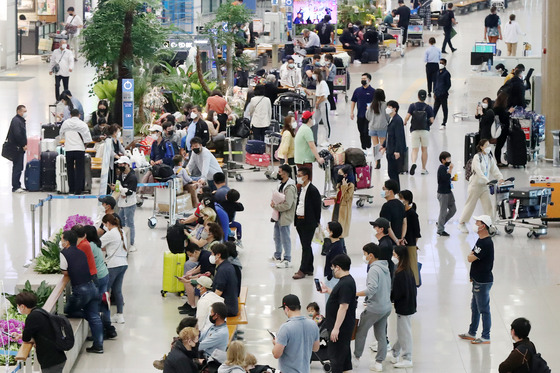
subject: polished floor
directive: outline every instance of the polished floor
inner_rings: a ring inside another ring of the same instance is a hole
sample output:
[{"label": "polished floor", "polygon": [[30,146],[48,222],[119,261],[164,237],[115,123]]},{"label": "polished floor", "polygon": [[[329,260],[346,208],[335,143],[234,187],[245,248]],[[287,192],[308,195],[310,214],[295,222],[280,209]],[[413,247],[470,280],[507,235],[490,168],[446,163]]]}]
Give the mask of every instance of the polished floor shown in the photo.
[{"label": "polished floor", "polygon": [[[469,119],[450,122],[445,133],[438,130],[441,113],[431,131],[429,175],[401,175],[401,187],[413,191],[421,221],[422,237],[419,242],[423,284],[418,293],[418,311],[413,318],[414,349],[413,354],[414,368],[405,371],[467,373],[494,372],[511,351],[510,324],[513,319],[523,316],[532,321],[531,338],[553,370],[560,368],[560,357],[556,355],[557,337],[560,333],[558,310],[560,306],[560,251],[560,232],[558,224],[551,224],[548,236],[529,240],[524,229],[518,229],[511,235],[502,234],[494,239],[496,251],[494,270],[495,281],[491,292],[492,328],[492,344],[483,346],[474,346],[457,338],[457,334],[466,332],[469,324],[471,288],[466,257],[477,236],[462,234],[457,229],[458,214],[449,225],[449,238],[437,237],[435,225],[438,212],[436,196],[437,155],[443,150],[451,151],[455,165],[462,171],[464,134],[477,129],[473,116],[476,103],[482,99],[469,94],[467,82],[470,75],[469,52],[474,41],[482,39],[484,11],[458,17],[458,36],[452,40],[459,51],[448,56],[453,85],[450,100],[450,113],[469,112]],[[75,367],[75,372],[153,372],[152,361],[166,353],[180,318],[176,308],[183,300],[173,295],[161,298],[162,255],[165,249],[165,224],[161,219],[155,230],[148,229],[146,222],[152,211],[148,203],[136,212],[138,252],[131,254],[124,284],[126,324],[118,325],[119,338],[105,343],[105,355],[82,355]],[[316,292],[312,279],[292,280],[293,269],[276,269],[269,260],[273,250],[269,205],[270,194],[275,185],[260,173],[248,173],[244,182],[230,181],[230,186],[240,191],[246,211],[237,215],[244,228],[242,259],[243,265],[243,284],[250,288],[247,304],[249,322],[243,335],[249,351],[255,354],[261,364],[277,365],[271,353],[272,344],[266,329],[277,330],[286,318],[278,308],[284,294],[297,293],[303,304],[316,300],[324,309],[324,297]],[[4,207],[0,219],[0,275],[8,291],[12,289],[31,255],[30,205],[43,197],[41,193],[14,195],[10,193],[10,163],[1,158],[0,202]],[[53,99],[52,79],[47,75],[47,66],[35,58],[30,58],[15,70],[0,74],[31,78],[20,82],[3,82],[0,86],[0,139],[4,137],[17,104],[27,104],[29,111],[28,127],[30,133],[38,133],[40,123],[47,120],[47,106]],[[389,99],[396,99],[401,105],[401,116],[415,98],[417,90],[425,86],[423,48],[409,48],[404,58],[396,57],[379,65],[352,66],[353,90],[361,72],[373,72],[372,86],[384,88]],[[373,203],[353,210],[351,233],[346,245],[353,262],[351,272],[360,288],[365,287],[366,265],[361,262],[361,247],[374,239],[369,221],[377,218],[383,200],[379,197],[382,182],[387,178],[385,160],[382,169],[373,171],[374,188],[367,192],[374,197]],[[515,12],[535,52],[540,50],[540,33],[541,1],[517,0],[511,4],[507,14]],[[349,106],[341,100],[337,118],[333,117],[333,137],[346,147],[357,146],[359,142],[355,123],[349,120]],[[53,227],[62,226],[68,215],[78,213],[94,216],[99,213],[93,201],[66,201],[54,201]],[[88,84],[93,76],[93,70],[79,65],[70,81],[70,88],[89,112],[95,107],[95,99],[88,97]],[[526,169],[505,169],[504,176],[516,176],[517,186],[527,186],[529,175],[560,175],[548,162],[530,163]],[[466,183],[461,174],[454,190],[460,215],[466,196]],[[321,278],[324,261],[315,247],[315,277]],[[292,230],[294,263],[299,261],[301,252],[296,233]],[[389,338],[396,340],[395,317],[392,313],[389,323]],[[324,173],[316,168],[314,181],[322,191]],[[370,357],[366,352],[358,371],[367,372]],[[434,34],[441,45],[442,31],[425,32],[425,40]],[[331,210],[323,210],[323,225],[330,220]],[[396,371],[387,360],[384,365],[385,371]],[[320,363],[312,363],[313,372],[321,371]],[[493,97],[493,91],[483,94]]]}]

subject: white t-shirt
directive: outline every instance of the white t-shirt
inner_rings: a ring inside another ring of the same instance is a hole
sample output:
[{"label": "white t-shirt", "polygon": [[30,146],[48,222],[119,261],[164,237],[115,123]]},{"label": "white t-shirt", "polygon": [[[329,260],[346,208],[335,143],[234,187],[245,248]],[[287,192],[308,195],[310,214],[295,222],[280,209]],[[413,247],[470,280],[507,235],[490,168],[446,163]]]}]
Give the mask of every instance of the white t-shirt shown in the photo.
[{"label": "white t-shirt", "polygon": [[125,243],[127,241],[124,230],[123,233],[123,237],[122,239],[119,230],[115,227],[107,232],[100,238],[101,242],[101,248],[105,249],[106,253],[106,262],[107,268],[113,268],[128,265],[127,258],[127,252],[123,246],[123,238]]},{"label": "white t-shirt", "polygon": [[330,91],[327,82],[324,80],[317,85],[315,94],[317,98],[318,97],[322,97],[320,96],[328,97],[330,93]]},{"label": "white t-shirt", "polygon": [[299,198],[299,203],[297,204],[296,211],[296,215],[299,216],[304,216],[305,214],[305,199],[307,190],[310,183],[309,182],[306,186],[302,186]]}]

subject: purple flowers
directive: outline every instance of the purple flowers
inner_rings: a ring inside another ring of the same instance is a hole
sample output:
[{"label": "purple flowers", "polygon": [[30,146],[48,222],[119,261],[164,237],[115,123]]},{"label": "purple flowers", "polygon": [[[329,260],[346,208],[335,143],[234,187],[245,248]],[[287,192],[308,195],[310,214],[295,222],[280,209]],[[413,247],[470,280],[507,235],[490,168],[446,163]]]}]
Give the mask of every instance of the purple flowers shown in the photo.
[{"label": "purple flowers", "polygon": [[21,339],[15,340],[7,335],[6,334],[12,335],[10,334],[14,333],[21,334],[24,328],[25,323],[14,319],[7,320],[9,321],[4,320],[0,320],[0,349],[8,349],[8,345],[11,343],[15,343],[20,344],[24,342]]},{"label": "purple flowers", "polygon": [[89,217],[80,215],[76,214],[78,215],[75,215],[69,216],[64,227],[63,226],[63,231],[65,231],[69,230],[74,226],[80,224],[85,226],[86,225],[92,225],[94,224],[92,220]]}]

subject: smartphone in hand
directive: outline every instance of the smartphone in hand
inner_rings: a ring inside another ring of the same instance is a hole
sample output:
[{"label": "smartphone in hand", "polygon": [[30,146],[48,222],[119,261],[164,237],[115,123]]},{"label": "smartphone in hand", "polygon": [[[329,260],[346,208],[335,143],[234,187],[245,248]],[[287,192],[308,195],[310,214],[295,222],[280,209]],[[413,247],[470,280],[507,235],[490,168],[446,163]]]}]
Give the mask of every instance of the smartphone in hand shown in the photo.
[{"label": "smartphone in hand", "polygon": [[179,277],[175,275],[174,277],[179,280],[180,280],[180,277]]},{"label": "smartphone in hand", "polygon": [[276,339],[276,337],[275,333],[271,332],[268,328],[267,331],[271,336],[273,339]]},{"label": "smartphone in hand", "polygon": [[314,280],[317,291],[320,292],[322,291],[321,283],[320,283],[319,279],[315,278]]}]

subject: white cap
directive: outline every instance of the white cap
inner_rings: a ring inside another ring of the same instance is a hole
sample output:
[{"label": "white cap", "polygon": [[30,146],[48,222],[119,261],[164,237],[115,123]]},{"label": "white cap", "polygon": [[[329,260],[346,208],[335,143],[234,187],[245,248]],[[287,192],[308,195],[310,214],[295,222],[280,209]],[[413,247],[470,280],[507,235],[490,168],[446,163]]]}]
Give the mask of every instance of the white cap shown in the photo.
[{"label": "white cap", "polygon": [[479,215],[481,216],[476,216],[473,218],[477,221],[480,221],[486,225],[489,229],[492,225],[492,219],[490,216],[486,215]]},{"label": "white cap", "polygon": [[163,133],[163,129],[161,125],[159,125],[155,124],[157,125],[152,125],[149,129],[150,132],[154,132],[157,131],[161,133]]},{"label": "white cap", "polygon": [[125,163],[129,165],[132,165],[132,163],[129,157],[127,156],[122,156],[114,163],[119,164],[123,164]]}]

